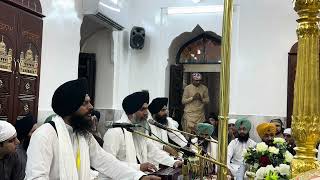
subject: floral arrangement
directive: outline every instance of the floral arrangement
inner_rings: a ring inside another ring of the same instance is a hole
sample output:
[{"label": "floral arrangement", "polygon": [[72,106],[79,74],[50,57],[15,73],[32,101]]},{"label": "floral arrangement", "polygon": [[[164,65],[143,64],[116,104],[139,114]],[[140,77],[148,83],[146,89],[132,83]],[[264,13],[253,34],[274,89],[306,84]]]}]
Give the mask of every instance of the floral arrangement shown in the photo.
[{"label": "floral arrangement", "polygon": [[290,164],[294,156],[287,150],[287,144],[283,138],[274,138],[273,145],[269,146],[263,142],[257,144],[255,148],[250,147],[243,152],[244,161],[247,166],[247,176],[255,176],[259,180],[285,180],[290,178]]}]

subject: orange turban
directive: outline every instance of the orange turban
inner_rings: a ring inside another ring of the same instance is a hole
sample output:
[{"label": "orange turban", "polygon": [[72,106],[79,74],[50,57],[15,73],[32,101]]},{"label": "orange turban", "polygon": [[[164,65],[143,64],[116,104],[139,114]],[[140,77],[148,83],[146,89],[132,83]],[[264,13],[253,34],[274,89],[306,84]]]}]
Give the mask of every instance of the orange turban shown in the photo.
[{"label": "orange turban", "polygon": [[259,124],[257,127],[257,131],[261,139],[266,133],[274,133],[275,135],[276,131],[276,127],[275,124],[271,123],[261,123],[263,124]]}]

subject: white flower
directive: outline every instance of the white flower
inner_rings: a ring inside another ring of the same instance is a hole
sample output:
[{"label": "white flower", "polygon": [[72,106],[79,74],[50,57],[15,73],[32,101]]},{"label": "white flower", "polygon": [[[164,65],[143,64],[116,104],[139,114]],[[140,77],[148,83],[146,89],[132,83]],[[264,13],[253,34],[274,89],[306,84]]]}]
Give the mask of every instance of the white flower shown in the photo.
[{"label": "white flower", "polygon": [[244,149],[242,153],[242,156],[245,157],[249,154],[248,153],[246,149]]},{"label": "white flower", "polygon": [[246,175],[249,177],[255,177],[256,175],[256,173],[248,171],[247,170]]},{"label": "white flower", "polygon": [[273,171],[276,169],[272,166],[274,165],[267,165],[266,167],[266,171],[265,169],[266,173],[270,173],[268,172]]},{"label": "white flower", "polygon": [[279,149],[273,146],[272,146],[268,148],[268,151],[273,154],[279,154]]},{"label": "white flower", "polygon": [[284,155],[285,159],[286,162],[291,163],[292,159],[293,159],[293,155],[288,151],[286,151]]},{"label": "white flower", "polygon": [[256,179],[259,180],[263,180],[267,173],[266,171],[266,167],[263,167],[259,168],[256,172]]},{"label": "white flower", "polygon": [[281,138],[274,138],[274,139],[273,143],[276,144],[284,144],[286,142],[285,139]]},{"label": "white flower", "polygon": [[268,150],[268,146],[263,142],[259,143],[258,143],[256,147],[257,152],[264,152]]},{"label": "white flower", "polygon": [[280,164],[278,168],[277,166],[277,170],[281,175],[285,176],[283,175],[289,176],[290,174],[290,166],[286,164]]}]

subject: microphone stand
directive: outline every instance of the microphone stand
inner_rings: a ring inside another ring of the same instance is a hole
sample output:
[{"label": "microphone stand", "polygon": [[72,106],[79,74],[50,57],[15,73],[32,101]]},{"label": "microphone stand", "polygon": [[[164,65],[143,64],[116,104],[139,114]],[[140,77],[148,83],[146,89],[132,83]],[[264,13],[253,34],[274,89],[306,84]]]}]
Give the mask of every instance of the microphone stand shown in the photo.
[{"label": "microphone stand", "polygon": [[136,131],[130,128],[126,128],[128,131],[142,136],[150,139],[161,143],[169,146],[183,153],[184,155],[189,156],[196,156],[200,158],[208,161],[213,163],[214,164],[227,168],[227,165],[226,165],[215,160],[211,158],[206,157],[196,153],[184,148],[182,148],[178,146],[168,143],[162,141],[153,137],[147,135],[138,131]]},{"label": "microphone stand", "polygon": [[167,129],[167,130],[179,132],[193,137],[200,137],[207,141],[211,142],[218,143],[218,141],[207,138],[204,138],[198,135],[197,135],[183,131],[179,130],[166,127],[163,127]]}]

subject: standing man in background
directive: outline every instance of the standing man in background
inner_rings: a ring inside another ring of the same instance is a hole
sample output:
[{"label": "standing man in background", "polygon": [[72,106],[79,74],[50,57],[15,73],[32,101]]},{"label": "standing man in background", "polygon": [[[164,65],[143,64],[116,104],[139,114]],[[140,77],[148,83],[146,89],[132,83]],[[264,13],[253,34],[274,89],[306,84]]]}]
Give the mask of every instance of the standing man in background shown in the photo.
[{"label": "standing man in background", "polygon": [[283,127],[283,121],[282,123],[281,119],[273,119],[269,122],[272,123],[276,126],[276,137],[284,138],[283,133],[284,128]]},{"label": "standing man in background", "polygon": [[191,133],[192,131],[198,123],[203,122],[205,119],[205,113],[204,106],[209,103],[208,89],[205,85],[201,84],[202,77],[200,73],[193,73],[192,76],[192,84],[189,85],[185,87],[182,99],[182,104],[186,107],[184,108],[183,121],[182,120],[184,132],[185,131]]}]

